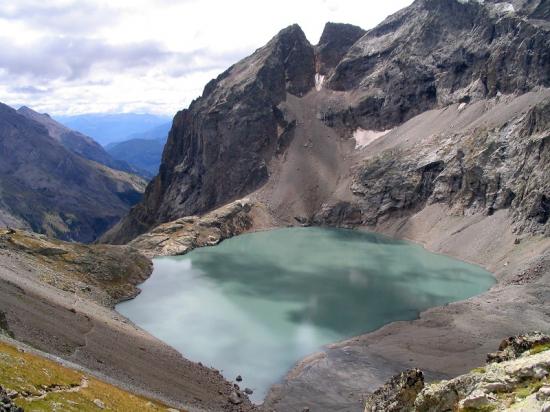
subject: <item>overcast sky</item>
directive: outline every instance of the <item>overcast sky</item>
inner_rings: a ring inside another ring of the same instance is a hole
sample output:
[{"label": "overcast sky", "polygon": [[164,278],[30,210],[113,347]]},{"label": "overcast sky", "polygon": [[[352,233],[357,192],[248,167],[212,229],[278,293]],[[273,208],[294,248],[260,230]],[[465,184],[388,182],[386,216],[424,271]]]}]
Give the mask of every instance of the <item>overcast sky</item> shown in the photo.
[{"label": "overcast sky", "polygon": [[70,114],[112,112],[133,112],[171,115],[188,105],[192,99],[200,95],[206,82],[240,59],[263,45],[281,29],[293,23],[299,23],[311,43],[317,43],[326,21],[353,23],[367,29],[373,27],[390,14],[410,4],[412,0],[247,0],[8,0],[0,3],[0,101],[13,106],[27,105],[37,110],[54,114]]}]

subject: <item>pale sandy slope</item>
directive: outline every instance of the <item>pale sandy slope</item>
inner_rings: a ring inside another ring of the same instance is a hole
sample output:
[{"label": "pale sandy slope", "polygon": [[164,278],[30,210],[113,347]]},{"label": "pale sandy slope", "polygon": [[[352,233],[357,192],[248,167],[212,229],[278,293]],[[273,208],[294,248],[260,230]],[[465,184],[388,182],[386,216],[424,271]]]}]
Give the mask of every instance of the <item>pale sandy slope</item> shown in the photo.
[{"label": "pale sandy slope", "polygon": [[[486,294],[464,301],[425,311],[417,321],[394,323],[372,333],[328,347],[297,365],[282,384],[274,387],[265,404],[266,410],[301,411],[305,406],[315,411],[362,411],[362,395],[372,391],[393,374],[409,367],[420,367],[432,378],[457,375],[483,363],[486,353],[491,352],[504,337],[531,330],[550,330],[550,239],[525,236],[517,246],[507,210],[501,210],[490,216],[482,215],[458,216],[442,204],[433,204],[411,215],[388,220],[368,229],[419,242],[429,249],[481,265],[494,273],[499,283]],[[336,134],[319,120],[323,108],[313,92],[304,99],[289,99],[288,103],[298,115],[298,130],[284,158],[272,163],[270,182],[252,197],[268,204],[272,213],[285,223],[296,224],[294,217],[307,216],[324,203],[336,200],[354,200],[349,188],[350,173],[361,160],[390,149],[406,149],[421,145],[428,147],[436,136],[458,132],[465,133],[478,127],[490,128],[502,126],[510,119],[520,115],[549,95],[547,89],[518,97],[508,96],[461,106],[457,104],[421,114],[358,150],[353,140]],[[345,98],[333,92],[333,99]]]}]

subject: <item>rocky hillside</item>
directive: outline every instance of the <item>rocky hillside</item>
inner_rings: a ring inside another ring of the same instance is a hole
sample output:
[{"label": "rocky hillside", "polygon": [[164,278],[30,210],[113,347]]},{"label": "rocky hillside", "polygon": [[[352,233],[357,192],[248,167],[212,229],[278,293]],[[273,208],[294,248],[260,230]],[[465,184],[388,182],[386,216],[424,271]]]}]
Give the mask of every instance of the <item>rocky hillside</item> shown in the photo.
[{"label": "rocky hillside", "polygon": [[[64,242],[26,231],[2,229],[0,233],[0,360],[0,386],[8,389],[16,404],[30,411],[71,410],[99,410],[102,403],[106,410],[134,411],[149,410],[171,410],[161,404],[169,405],[177,410],[202,411],[248,411],[253,407],[248,399],[221,375],[220,371],[189,361],[173,349],[137,327],[112,309],[115,303],[135,296],[140,290],[135,286],[146,279],[152,271],[152,262],[130,246],[84,245],[72,242]],[[8,351],[2,342],[14,338],[16,345],[27,345],[78,371],[56,368],[34,359]],[[160,402],[145,401],[135,393]],[[78,406],[69,407],[68,401],[78,402]],[[113,384],[129,392],[120,391],[107,383]],[[83,388],[81,382],[87,377],[87,388]],[[65,391],[71,385],[75,392]],[[0,389],[0,411],[3,399]]]},{"label": "rocky hillside", "polygon": [[27,107],[23,106],[17,110],[18,113],[41,124],[47,129],[50,136],[69,150],[84,158],[97,162],[114,169],[132,173],[137,173],[130,165],[122,161],[116,160],[108,154],[102,146],[91,138],[79,132],[70,129],[53,119],[47,114],[39,113]]},{"label": "rocky hillside", "polygon": [[422,373],[419,369],[403,372],[393,378],[367,398],[364,412],[421,412],[460,411],[547,411],[550,407],[550,337],[540,333],[535,333],[508,338],[502,342],[498,352],[489,355],[487,365],[474,369],[469,373],[450,380],[426,384]]},{"label": "rocky hillside", "polygon": [[10,229],[0,229],[0,246],[3,250],[17,255],[32,263],[34,267],[40,268],[40,281],[77,296],[94,301],[104,306],[113,307],[116,303],[135,297],[139,292],[137,286],[148,278],[152,271],[152,265],[150,261],[136,250],[128,246],[90,245],[59,241],[35,233]]},{"label": "rocky hillside", "polygon": [[20,114],[8,106],[0,104],[0,222],[2,226],[22,227],[63,239],[91,242],[125,215],[131,206],[140,200],[144,185],[143,180],[137,176],[116,170],[84,158],[67,149],[60,142],[53,138],[43,125]]},{"label": "rocky hillside", "polygon": [[175,116],[165,149],[159,174],[148,186],[144,201],[137,206],[120,226],[120,230],[111,238],[115,241],[125,241],[159,223],[175,219],[179,217],[203,212],[249,193],[267,181],[268,175],[267,164],[276,151],[282,151],[284,138],[277,138],[291,128],[282,111],[277,107],[289,93],[302,96],[314,87],[315,61],[314,51],[300,28],[296,25],[283,30],[264,47],[251,56],[233,66],[205,86],[203,96]]},{"label": "rocky hillside", "polygon": [[[495,105],[473,122],[467,123],[467,117],[475,111],[477,105],[473,104],[457,117],[452,119],[462,128],[449,128],[425,137],[408,147],[393,146],[385,150],[375,151],[357,164],[350,187],[354,197],[352,201],[327,203],[312,221],[324,224],[377,226],[415,212],[428,205],[441,204],[449,208],[451,213],[458,216],[481,214],[489,216],[499,210],[509,210],[513,227],[518,235],[524,233],[550,235],[550,199],[549,170],[550,152],[550,93],[526,95],[519,99],[497,103],[496,99],[483,104],[489,107]],[[385,136],[386,144],[397,135],[396,131]],[[502,111],[509,114],[502,119]]]},{"label": "rocky hillside", "polygon": [[[546,18],[546,1],[483,2],[450,0],[418,0],[368,32],[351,25],[327,24],[318,46],[311,45],[297,25],[281,31],[269,43],[207,84],[202,96],[175,117],[158,175],[148,186],[144,199],[104,240],[117,243],[125,242],[161,223],[210,210],[251,193],[285,223],[295,223],[295,219],[333,225],[377,225],[381,216],[400,217],[435,201],[456,205],[456,213],[491,213],[500,208],[510,209],[519,230],[546,232],[548,192],[544,178],[547,152],[545,88],[550,87],[550,24]],[[399,135],[385,133],[422,115],[423,130],[400,129]],[[455,118],[435,119],[427,120],[426,112],[450,109]],[[455,128],[455,122],[465,122],[468,131]],[[532,92],[529,96],[512,103],[520,95]],[[501,110],[510,110],[510,123]],[[400,188],[392,191],[395,178]]]}]

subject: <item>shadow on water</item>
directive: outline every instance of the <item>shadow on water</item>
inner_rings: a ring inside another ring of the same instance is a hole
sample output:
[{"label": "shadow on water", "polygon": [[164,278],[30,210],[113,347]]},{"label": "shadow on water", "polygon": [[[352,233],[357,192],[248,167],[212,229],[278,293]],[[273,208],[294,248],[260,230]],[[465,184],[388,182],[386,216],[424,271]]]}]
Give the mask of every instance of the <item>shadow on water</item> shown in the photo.
[{"label": "shadow on water", "polygon": [[[243,296],[256,297],[266,301],[283,303],[295,303],[286,312],[287,319],[297,324],[309,323],[336,332],[344,337],[371,331],[391,321],[413,319],[423,310],[480,293],[491,283],[479,281],[474,274],[480,269],[442,256],[431,254],[418,246],[404,241],[396,241],[380,235],[350,230],[312,228],[305,235],[305,243],[295,239],[286,239],[286,247],[272,249],[269,240],[263,244],[263,240],[251,235],[247,238],[234,238],[216,247],[194,251],[187,256],[192,268],[200,272],[203,276],[226,290],[225,296],[238,304]],[[326,259],[331,251],[345,259]],[[323,241],[310,239],[311,235],[323,237]],[[301,253],[307,254],[308,258],[300,257]],[[284,235],[280,230],[274,235]]]},{"label": "shadow on water", "polygon": [[385,245],[392,245],[399,246],[405,244],[410,244],[410,242],[398,239],[394,239],[381,234],[352,229],[328,228],[308,228],[306,229],[323,230],[323,235],[331,238],[337,241],[348,241],[355,242],[359,241]]},{"label": "shadow on water", "polygon": [[494,282],[492,276],[481,268],[443,256],[430,253],[418,245],[369,233],[350,230],[314,228],[290,228],[244,235],[227,240],[216,246],[194,250],[185,256],[155,259],[154,273],[141,287],[143,292],[135,299],[118,305],[117,309],[136,323],[173,346],[190,358],[224,370],[225,376],[230,378],[242,373],[254,391],[254,400],[261,400],[270,386],[278,380],[297,360],[319,349],[322,345],[373,330],[393,321],[414,319],[423,310],[476,295],[488,289]]}]

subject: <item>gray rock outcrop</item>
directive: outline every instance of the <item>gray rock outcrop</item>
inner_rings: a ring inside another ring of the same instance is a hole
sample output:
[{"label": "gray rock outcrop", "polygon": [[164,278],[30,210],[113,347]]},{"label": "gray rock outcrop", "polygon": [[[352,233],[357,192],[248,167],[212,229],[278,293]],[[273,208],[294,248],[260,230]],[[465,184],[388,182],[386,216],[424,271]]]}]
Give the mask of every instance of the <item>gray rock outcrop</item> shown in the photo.
[{"label": "gray rock outcrop", "polygon": [[398,412],[407,412],[417,397],[424,387],[424,376],[420,370],[416,369],[406,371],[393,377],[390,381],[370,395],[366,401],[365,408],[365,412],[387,412],[391,411]]},{"label": "gray rock outcrop", "polygon": [[[317,160],[307,159],[307,153],[324,134],[334,139],[316,143],[338,145],[337,138],[348,139],[358,130],[377,131],[392,128],[428,110],[459,106],[460,110],[486,102],[484,110],[528,92],[535,93],[550,87],[550,39],[548,22],[544,20],[547,7],[543,1],[505,3],[493,1],[417,0],[412,5],[389,17],[377,27],[366,32],[356,26],[328,23],[318,46],[311,46],[297,25],[284,29],[265,46],[233,66],[206,85],[203,95],[176,116],[164,152],[159,174],[148,186],[144,199],[103,241],[114,243],[124,243],[160,224],[191,215],[201,215],[254,192],[271,182],[277,191],[273,176],[289,156],[289,148],[300,134],[312,134],[301,146],[304,158],[295,165],[327,162],[328,154]],[[547,233],[548,209],[547,163],[548,147],[546,134],[548,102],[539,102],[529,113],[514,113],[511,121],[502,117],[484,126],[482,121],[463,133],[449,124],[447,131],[415,146],[401,144],[376,156],[366,153],[362,160],[351,152],[343,161],[350,158],[351,184],[325,193],[338,193],[338,199],[330,198],[305,176],[302,196],[292,192],[297,203],[309,196],[319,196],[292,215],[307,213],[304,221],[334,225],[372,225],[389,216],[402,216],[433,202],[450,203],[457,213],[477,213],[490,214],[499,209],[510,209],[517,232]],[[314,88],[316,75],[325,75],[323,87]],[[350,182],[346,174],[338,178],[343,185]],[[333,171],[342,165],[331,164]]]},{"label": "gray rock outcrop", "polygon": [[550,152],[548,129],[550,125],[547,118],[550,111],[550,97],[537,103],[526,113],[520,113],[514,118],[495,127],[479,126],[473,129],[452,131],[433,136],[428,144],[424,141],[408,149],[393,149],[384,151],[363,161],[354,172],[351,189],[358,201],[328,205],[314,218],[317,223],[336,225],[366,225],[375,226],[385,220],[413,213],[427,205],[437,203],[444,204],[457,215],[468,215],[477,214],[490,215],[501,209],[509,209],[517,233],[531,233],[550,234],[550,202],[549,198]]},{"label": "gray rock outcrop", "polygon": [[198,247],[215,245],[226,239],[240,234],[252,228],[253,224],[252,208],[256,206],[248,199],[243,199],[231,203],[201,217],[197,216],[190,216],[175,220],[158,226],[149,232],[139,236],[130,242],[129,245],[141,251],[145,255],[150,257],[183,255]]},{"label": "gray rock outcrop", "polygon": [[13,403],[12,399],[8,396],[8,394],[5,389],[3,389],[0,385],[0,412],[24,412],[23,408],[19,407]]},{"label": "gray rock outcrop", "polygon": [[521,336],[512,337],[504,341],[509,345],[518,345],[526,349],[512,359],[500,362],[493,362],[453,379],[424,385],[420,371],[408,371],[396,376],[366,399],[365,412],[383,411],[388,412],[423,412],[460,411],[520,411],[531,412],[546,411],[550,409],[550,386],[548,379],[550,372],[550,345],[535,342],[547,342],[550,337],[539,333],[534,333]]}]

